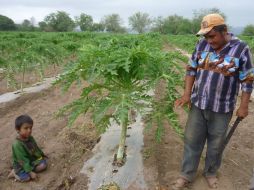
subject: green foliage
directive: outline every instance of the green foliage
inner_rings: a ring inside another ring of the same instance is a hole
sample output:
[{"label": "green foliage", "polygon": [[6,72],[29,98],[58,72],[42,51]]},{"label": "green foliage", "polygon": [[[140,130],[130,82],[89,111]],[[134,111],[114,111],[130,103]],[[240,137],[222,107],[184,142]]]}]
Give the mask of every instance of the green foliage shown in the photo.
[{"label": "green foliage", "polygon": [[254,36],[254,25],[247,25],[244,29],[242,33],[242,35],[247,36]]},{"label": "green foliage", "polygon": [[[68,31],[72,31],[74,29],[75,25],[74,21],[69,17],[68,13],[67,13],[63,11],[57,11],[57,13],[52,13],[45,17],[44,21],[49,28],[53,29],[53,31],[61,32]],[[44,23],[41,23],[41,25],[43,25],[45,27]]]},{"label": "green foliage", "polygon": [[82,13],[79,17],[75,17],[77,18],[75,19],[78,26],[79,25],[81,30],[84,31],[92,31],[93,29],[93,20],[92,16]]},{"label": "green foliage", "polygon": [[118,183],[112,182],[111,183],[104,185],[103,185],[96,190],[120,190],[120,187],[116,184]]},{"label": "green foliage", "polygon": [[199,39],[199,38],[194,35],[168,35],[168,39],[170,43],[186,51],[191,54],[194,50],[195,46]]},{"label": "green foliage", "polygon": [[239,36],[241,40],[245,41],[249,46],[252,54],[252,60],[254,60],[254,36]]},{"label": "green foliage", "polygon": [[225,14],[221,12],[218,8],[212,8],[210,9],[205,9],[195,10],[193,14],[193,18],[191,19],[187,19],[181,16],[175,15],[171,15],[165,18],[161,17],[159,17],[154,20],[154,24],[152,28],[152,31],[157,32],[159,32],[163,34],[171,34],[175,35],[180,34],[195,34],[199,31],[201,23],[202,20],[205,15],[212,13],[218,13],[222,15],[225,19],[226,21],[226,17]]},{"label": "green foliage", "polygon": [[157,32],[162,34],[166,34],[164,24],[164,18],[161,16],[158,17],[153,20],[153,25],[151,29],[152,32]]},{"label": "green foliage", "polygon": [[[149,122],[155,124],[159,121],[166,119],[171,122],[173,127],[179,128],[175,122],[177,115],[167,115],[172,111],[172,104],[177,96],[177,92],[174,89],[181,84],[177,81],[181,81],[180,77],[184,74],[178,64],[178,62],[186,58],[177,53],[166,53],[161,51],[162,41],[161,37],[158,33],[154,33],[143,35],[115,35],[83,32],[85,33],[3,33],[0,36],[0,64],[4,71],[4,76],[8,81],[7,86],[17,86],[17,82],[21,85],[22,81],[16,81],[14,76],[18,73],[29,74],[30,71],[37,70],[42,79],[44,75],[44,71],[48,66],[58,64],[65,65],[65,60],[74,55],[78,60],[73,59],[66,66],[66,70],[58,82],[62,82],[66,91],[73,82],[89,81],[89,86],[84,88],[80,98],[60,111],[59,114],[70,114],[69,126],[73,123],[77,117],[91,111],[93,114],[93,120],[99,131],[103,132],[109,124],[110,118],[114,120],[118,123],[125,123],[128,118],[128,113],[130,109],[140,111],[144,115],[149,114]],[[161,79],[165,79],[169,96],[161,101],[155,101],[153,97],[146,93],[155,87]],[[158,124],[158,129],[157,138],[163,133],[163,125]],[[147,113],[146,108],[152,108],[154,111]]]},{"label": "green foliage", "polygon": [[[89,86],[84,88],[80,98],[72,103],[64,107],[59,111],[58,115],[69,114],[69,126],[73,124],[74,120],[81,114],[92,113],[92,118],[94,123],[100,132],[104,132],[109,125],[111,119],[120,124],[128,123],[128,112],[131,110],[136,110],[143,115],[148,115],[148,122],[153,124],[157,123],[158,128],[156,136],[159,140],[163,132],[163,120],[167,119],[180,135],[182,130],[177,122],[177,117],[173,110],[173,104],[178,94],[176,90],[177,86],[181,85],[180,80],[183,72],[177,62],[185,58],[176,52],[172,53],[165,53],[160,50],[161,46],[161,37],[157,34],[149,34],[138,36],[116,36],[108,40],[100,40],[96,43],[92,43],[80,49],[80,53],[79,60],[74,64],[68,68],[67,72],[61,76],[57,82],[62,84],[66,91],[72,83],[78,80],[84,80],[89,82]],[[168,95],[160,101],[155,100],[148,92],[154,88],[162,78],[167,82]],[[148,112],[147,108],[151,108],[152,112]]]},{"label": "green foliage", "polygon": [[0,15],[0,31],[11,31],[16,29],[16,27],[13,20],[3,15]]},{"label": "green foliage", "polygon": [[106,31],[116,33],[124,33],[125,31],[125,30],[121,25],[122,21],[119,15],[117,14],[112,14],[110,15],[106,15],[102,20],[101,24],[103,24],[106,30]]},{"label": "green foliage", "polygon": [[33,25],[33,24],[30,20],[26,19],[24,20],[23,20],[22,24],[17,25],[17,30],[20,31],[34,31],[36,29]]},{"label": "green foliage", "polygon": [[101,32],[104,31],[105,27],[102,23],[93,23],[92,30],[93,31],[97,32]]},{"label": "green foliage", "polygon": [[40,30],[43,31],[49,32],[53,31],[53,29],[50,25],[49,27],[45,21],[42,21],[38,23],[39,25]]},{"label": "green foliage", "polygon": [[[4,33],[2,32],[0,36],[0,68],[4,70],[3,74],[1,74],[1,78],[5,78],[7,82],[7,88],[17,88],[19,83],[20,88],[23,88],[24,79],[27,74],[31,71],[35,71],[39,74],[41,81],[44,77],[44,72],[46,68],[51,65],[55,66],[58,65],[67,63],[66,59],[70,57],[73,59],[75,56],[76,50],[87,40],[91,40],[91,37],[95,34],[85,33],[80,34],[78,33],[27,33],[23,32],[13,33]],[[22,78],[20,81],[16,81],[15,75],[22,74]]]},{"label": "green foliage", "polygon": [[187,34],[191,33],[191,21],[182,17],[183,16],[174,15],[172,16],[168,16],[167,18],[163,19],[160,17],[158,17],[155,21],[155,27],[152,29],[155,31],[159,31],[164,34]]},{"label": "green foliage", "polygon": [[147,121],[148,123],[157,124],[158,127],[156,131],[156,139],[159,143],[161,140],[161,136],[163,135],[164,131],[164,122],[167,121],[169,122],[171,127],[176,131],[176,133],[183,137],[183,133],[182,129],[179,124],[177,115],[174,111],[174,103],[177,98],[179,98],[180,95],[176,89],[178,87],[182,86],[183,84],[183,69],[179,66],[179,62],[186,62],[186,57],[182,56],[179,52],[171,52],[167,54],[168,65],[166,65],[166,66],[171,69],[167,69],[168,71],[162,75],[163,82],[166,84],[166,88],[165,95],[158,99],[159,100],[154,99],[152,105],[152,110],[153,110],[147,117]]},{"label": "green foliage", "polygon": [[129,25],[131,26],[133,30],[138,32],[139,33],[144,33],[148,28],[152,22],[150,18],[149,19],[149,14],[145,13],[138,12],[133,15],[129,17]]},{"label": "green foliage", "polygon": [[15,69],[14,64],[10,64],[6,65],[4,72],[4,78],[6,78],[7,84],[7,88],[11,87],[12,88],[17,89],[17,83],[15,79],[15,71],[16,73]]}]

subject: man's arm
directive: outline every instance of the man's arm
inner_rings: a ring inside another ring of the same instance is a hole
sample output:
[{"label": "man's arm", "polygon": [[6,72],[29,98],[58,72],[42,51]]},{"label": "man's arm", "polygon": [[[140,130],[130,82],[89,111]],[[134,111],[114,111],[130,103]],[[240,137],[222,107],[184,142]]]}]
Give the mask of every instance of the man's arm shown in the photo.
[{"label": "man's arm", "polygon": [[237,110],[236,114],[238,117],[245,118],[248,114],[248,108],[249,102],[251,95],[252,94],[248,92],[244,92],[244,90],[242,93],[240,105],[238,109]]},{"label": "man's arm", "polygon": [[190,99],[193,85],[195,80],[195,76],[187,75],[185,77],[185,87],[183,96],[179,99],[178,98],[175,102],[175,106],[177,107],[180,106],[184,106],[185,104],[189,104],[187,105],[190,106]]},{"label": "man's arm", "polygon": [[254,75],[254,70],[251,59],[251,54],[250,50],[248,46],[246,46],[245,49],[242,54],[240,60],[242,62],[242,66],[241,66],[239,78],[241,83],[241,87],[242,93],[240,105],[238,109],[237,110],[236,114],[238,117],[245,118],[248,114],[248,108],[249,102],[253,88]]},{"label": "man's arm", "polygon": [[190,100],[193,86],[196,76],[197,72],[198,60],[198,50],[200,45],[203,41],[205,39],[202,39],[198,41],[195,47],[195,49],[189,61],[189,63],[186,67],[185,85],[184,90],[183,96],[175,101],[175,105],[176,107],[181,106],[185,106],[183,105],[187,104],[189,108],[191,104]]}]

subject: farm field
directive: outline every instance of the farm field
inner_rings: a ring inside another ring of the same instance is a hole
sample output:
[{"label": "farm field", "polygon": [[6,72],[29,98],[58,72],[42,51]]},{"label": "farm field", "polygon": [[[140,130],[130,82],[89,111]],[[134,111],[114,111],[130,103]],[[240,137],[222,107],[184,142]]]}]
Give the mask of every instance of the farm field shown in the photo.
[{"label": "farm field", "polygon": [[[80,172],[84,162],[93,156],[92,149],[100,140],[100,135],[94,119],[92,112],[99,114],[101,110],[91,109],[84,115],[78,116],[76,121],[75,110],[66,110],[60,118],[55,118],[55,114],[61,108],[79,98],[86,88],[94,83],[112,87],[110,91],[93,91],[85,98],[99,98],[94,100],[96,105],[100,106],[99,102],[102,98],[105,104],[109,100],[103,97],[117,97],[115,92],[121,92],[121,87],[124,83],[113,88],[117,84],[123,80],[116,77],[123,73],[133,71],[124,81],[143,80],[142,85],[137,82],[138,86],[146,85],[145,91],[151,87],[155,89],[154,99],[159,100],[166,97],[167,102],[154,101],[145,96],[145,100],[171,107],[173,109],[165,109],[155,106],[161,118],[161,122],[157,123],[153,122],[144,131],[144,146],[142,152],[144,168],[144,175],[148,190],[170,190],[170,184],[178,177],[180,166],[180,161],[182,157],[183,144],[181,134],[187,118],[187,114],[181,107],[174,110],[179,116],[179,124],[175,122],[175,115],[166,115],[166,112],[174,113],[172,103],[180,91],[184,74],[181,69],[188,59],[173,49],[179,44],[179,48],[184,49],[190,53],[197,39],[191,35],[185,38],[174,36],[167,37],[156,34],[140,35],[113,35],[94,33],[0,33],[0,68],[4,69],[0,76],[0,95],[12,91],[19,90],[40,81],[44,78],[63,74],[58,84],[50,88],[37,93],[24,94],[19,98],[11,102],[0,104],[0,150],[1,154],[0,171],[0,190],[79,190],[88,189],[89,178]],[[220,190],[241,190],[248,189],[249,181],[252,175],[254,155],[253,127],[254,101],[249,104],[249,116],[241,122],[227,148],[219,175]],[[49,157],[49,166],[47,170],[39,175],[39,180],[27,183],[20,183],[6,177],[11,169],[11,144],[16,135],[14,128],[14,121],[17,116],[25,113],[29,114],[34,120],[33,135],[43,150]],[[202,167],[205,163],[202,158],[196,181],[189,189],[194,190],[203,190],[208,189],[206,182],[202,176]],[[143,70],[147,71],[145,62],[153,63],[158,62],[165,65],[165,67],[152,67],[148,65],[150,70],[159,74],[150,77],[144,74]],[[125,55],[133,59],[131,63],[123,65]],[[253,50],[253,38],[244,38]],[[133,88],[143,95],[142,89],[126,84],[131,89]],[[136,96],[125,105],[135,105]],[[101,64],[95,67],[90,60],[95,60]],[[139,188],[131,186],[122,189],[139,190]],[[149,122],[149,115],[144,118],[144,122]],[[105,70],[109,71],[104,75],[98,75]],[[143,65],[141,71],[135,64]],[[161,140],[159,143],[155,141],[161,136]],[[101,121],[98,125],[108,124]],[[64,94],[62,88],[68,89]],[[165,69],[170,66],[175,69]],[[67,127],[70,123],[73,127]],[[165,114],[165,119],[161,116]]]}]

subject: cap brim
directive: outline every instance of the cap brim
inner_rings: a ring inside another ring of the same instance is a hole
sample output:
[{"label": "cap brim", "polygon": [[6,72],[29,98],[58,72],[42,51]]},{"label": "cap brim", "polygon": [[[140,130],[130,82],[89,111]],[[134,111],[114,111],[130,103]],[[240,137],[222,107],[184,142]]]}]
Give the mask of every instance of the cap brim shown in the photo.
[{"label": "cap brim", "polygon": [[199,32],[195,35],[198,36],[202,36],[206,34],[211,31],[213,27],[209,27],[204,29],[199,30]]}]

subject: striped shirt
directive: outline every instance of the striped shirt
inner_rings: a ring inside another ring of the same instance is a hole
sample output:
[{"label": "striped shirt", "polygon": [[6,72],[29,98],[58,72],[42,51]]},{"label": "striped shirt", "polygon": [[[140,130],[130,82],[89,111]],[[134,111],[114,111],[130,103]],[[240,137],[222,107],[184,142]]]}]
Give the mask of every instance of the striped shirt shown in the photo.
[{"label": "striped shirt", "polygon": [[241,89],[245,92],[251,93],[253,88],[254,72],[251,61],[251,55],[249,47],[243,42],[231,34],[232,38],[218,54],[211,47],[204,38],[199,41],[192,55],[186,74],[188,75],[195,76],[195,80],[190,101],[199,108],[203,110],[210,110],[219,113],[226,113],[234,110],[240,85],[241,82]]}]

